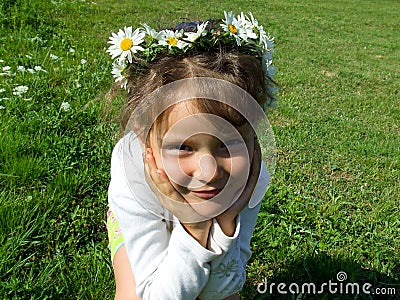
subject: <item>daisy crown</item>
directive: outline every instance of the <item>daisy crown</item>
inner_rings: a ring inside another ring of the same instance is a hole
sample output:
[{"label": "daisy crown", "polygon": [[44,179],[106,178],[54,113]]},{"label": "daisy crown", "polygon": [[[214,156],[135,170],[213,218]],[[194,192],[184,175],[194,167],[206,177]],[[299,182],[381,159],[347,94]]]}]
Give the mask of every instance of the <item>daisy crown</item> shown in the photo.
[{"label": "daisy crown", "polygon": [[[114,60],[112,70],[112,74],[116,82],[120,82],[122,89],[127,87],[127,70],[132,67],[140,69],[141,65],[154,61],[162,55],[180,55],[199,52],[212,52],[219,48],[222,44],[228,49],[255,56],[261,60],[266,83],[274,83],[275,74],[276,70],[272,63],[272,55],[274,51],[274,38],[269,35],[253,16],[251,12],[247,15],[243,13],[236,16],[231,12],[224,12],[224,19],[210,20],[203,22],[184,22],[171,29],[156,30],[144,23],[133,31],[132,26],[126,27],[111,35],[108,43],[112,45],[106,50]],[[277,88],[275,84],[267,85],[268,95],[265,106],[273,106],[276,101]]]}]

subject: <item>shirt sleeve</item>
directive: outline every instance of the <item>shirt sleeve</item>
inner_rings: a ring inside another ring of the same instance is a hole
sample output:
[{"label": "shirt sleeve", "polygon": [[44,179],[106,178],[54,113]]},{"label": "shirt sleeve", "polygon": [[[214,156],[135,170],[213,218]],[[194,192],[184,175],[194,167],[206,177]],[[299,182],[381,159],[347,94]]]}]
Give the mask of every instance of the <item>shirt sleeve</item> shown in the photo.
[{"label": "shirt sleeve", "polygon": [[[143,207],[128,185],[123,167],[122,150],[122,145],[120,141],[114,149],[111,162],[111,178],[108,195],[110,208],[114,211],[118,219],[124,239],[129,259],[137,285],[136,289],[138,296],[144,300],[173,299],[195,299],[207,283],[210,273],[210,262],[222,254],[222,250],[215,248],[213,252],[203,247],[185,231],[178,221],[171,233],[167,228],[167,224],[160,216],[149,211]],[[139,170],[131,170],[138,173],[136,177],[142,176]],[[160,205],[160,212],[164,209]],[[144,177],[140,178],[142,182]]]},{"label": "shirt sleeve", "polygon": [[250,249],[250,242],[253,234],[261,204],[263,198],[269,182],[269,175],[263,163],[255,190],[253,194],[251,203],[256,204],[254,207],[247,206],[237,217],[236,231],[232,237],[226,236],[217,222],[215,220],[210,234],[210,243],[209,248],[213,249],[218,247],[223,250],[222,254],[210,262],[210,273],[208,281],[198,297],[203,300],[223,299],[241,290],[246,280],[246,265],[252,253]]}]

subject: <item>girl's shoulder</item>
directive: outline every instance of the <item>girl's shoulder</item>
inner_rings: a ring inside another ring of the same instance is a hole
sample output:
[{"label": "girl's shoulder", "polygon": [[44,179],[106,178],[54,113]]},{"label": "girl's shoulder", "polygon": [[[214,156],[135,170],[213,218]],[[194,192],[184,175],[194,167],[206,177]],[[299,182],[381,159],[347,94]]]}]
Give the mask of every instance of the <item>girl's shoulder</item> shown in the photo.
[{"label": "girl's shoulder", "polygon": [[116,157],[117,158],[122,159],[123,155],[127,155],[135,157],[134,156],[134,155],[139,153],[141,155],[143,151],[143,150],[140,143],[138,138],[137,137],[133,132],[129,132],[120,139],[119,140],[114,147],[112,154],[112,157]]},{"label": "girl's shoulder", "polygon": [[160,204],[157,199],[156,196],[147,183],[144,171],[143,154],[142,156],[143,150],[140,141],[132,131],[120,139],[114,147],[111,160],[111,179],[109,189],[109,194],[116,195],[119,197],[114,197],[116,201],[120,201],[119,206],[124,206],[126,211],[130,210],[130,206],[135,207],[134,203],[138,204],[147,211],[161,218],[164,218],[165,210]]},{"label": "girl's shoulder", "polygon": [[265,162],[262,162],[259,177],[255,188],[252,196],[247,206],[251,209],[257,206],[261,203],[270,183],[271,176],[266,167]]}]

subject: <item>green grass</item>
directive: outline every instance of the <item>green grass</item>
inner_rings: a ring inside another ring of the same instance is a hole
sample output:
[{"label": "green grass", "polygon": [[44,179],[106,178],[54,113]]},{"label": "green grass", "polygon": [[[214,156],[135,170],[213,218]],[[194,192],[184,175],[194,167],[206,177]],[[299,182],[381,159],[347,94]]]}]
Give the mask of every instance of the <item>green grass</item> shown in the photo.
[{"label": "green grass", "polygon": [[[0,6],[0,74],[8,65],[12,74],[0,76],[0,128],[0,299],[113,299],[114,284],[104,224],[111,151],[117,139],[118,126],[112,117],[104,117],[105,95],[112,82],[110,72],[111,62],[105,51],[109,34],[125,25],[137,25],[144,21],[154,26],[166,26],[187,19],[219,17],[224,10],[251,11],[276,39],[275,61],[280,89],[279,106],[269,115],[277,140],[278,160],[274,181],[265,198],[252,245],[253,256],[248,266],[248,279],[242,294],[243,299],[296,299],[290,296],[257,294],[257,284],[267,279],[269,283],[323,283],[335,279],[339,270],[347,273],[349,282],[370,283],[375,287],[397,287],[397,298],[400,294],[400,73],[398,65],[400,54],[400,7],[396,0],[342,1],[285,0],[220,2],[211,6],[206,2],[159,1],[156,5],[148,1],[86,1],[4,0]],[[11,94],[17,85],[28,86],[28,92],[20,97]],[[40,66],[48,72],[17,72],[18,66],[29,68]],[[62,102],[68,102],[72,109],[67,112],[60,109]],[[354,299],[354,295],[337,295],[336,299]],[[315,298],[333,299],[333,295],[325,294]],[[112,113],[121,103],[112,103]],[[313,299],[310,294],[297,299]],[[357,299],[368,299],[366,294]]]}]

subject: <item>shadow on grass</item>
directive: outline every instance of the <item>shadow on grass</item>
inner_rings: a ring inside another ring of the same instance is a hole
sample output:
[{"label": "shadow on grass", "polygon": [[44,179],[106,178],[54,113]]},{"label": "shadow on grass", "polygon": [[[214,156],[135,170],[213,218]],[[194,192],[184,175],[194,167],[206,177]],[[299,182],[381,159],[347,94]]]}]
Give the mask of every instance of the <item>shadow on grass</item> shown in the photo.
[{"label": "shadow on grass", "polygon": [[[307,256],[300,260],[294,262],[288,266],[284,272],[276,273],[273,277],[264,279],[264,283],[247,283],[241,295],[243,299],[253,299],[257,300],[274,299],[347,299],[400,299],[400,265],[397,265],[393,268],[395,276],[389,276],[373,270],[368,270],[353,262],[339,259],[334,259],[325,254],[319,254],[312,256]],[[287,292],[285,294],[279,291]],[[280,283],[280,291],[278,288]]]}]

